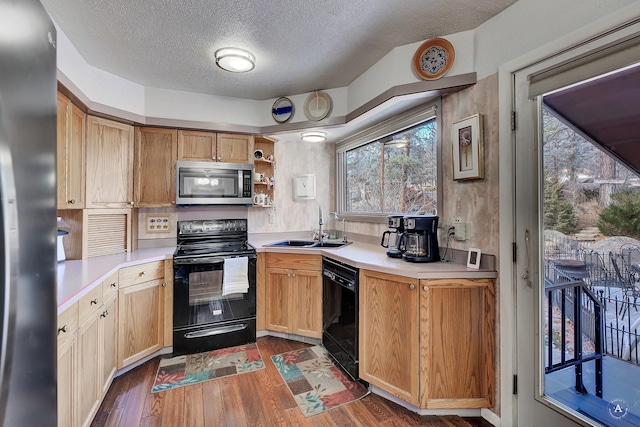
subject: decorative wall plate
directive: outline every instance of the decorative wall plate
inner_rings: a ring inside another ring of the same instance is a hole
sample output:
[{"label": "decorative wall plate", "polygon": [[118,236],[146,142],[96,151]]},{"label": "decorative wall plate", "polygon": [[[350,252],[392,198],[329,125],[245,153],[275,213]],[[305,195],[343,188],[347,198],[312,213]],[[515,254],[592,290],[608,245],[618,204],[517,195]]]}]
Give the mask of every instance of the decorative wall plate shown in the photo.
[{"label": "decorative wall plate", "polygon": [[325,118],[329,113],[331,109],[331,99],[325,92],[319,91],[314,91],[309,95],[305,101],[304,107],[304,111],[306,116],[309,120],[315,121],[319,121]]},{"label": "decorative wall plate", "polygon": [[293,114],[293,104],[289,98],[285,97],[279,97],[274,103],[272,107],[272,116],[276,122],[281,123],[287,122],[291,118]]},{"label": "decorative wall plate", "polygon": [[445,75],[452,66],[455,58],[455,52],[453,46],[448,40],[441,38],[436,38],[425,41],[415,52],[413,59],[413,69],[423,80],[433,80],[438,79]]}]

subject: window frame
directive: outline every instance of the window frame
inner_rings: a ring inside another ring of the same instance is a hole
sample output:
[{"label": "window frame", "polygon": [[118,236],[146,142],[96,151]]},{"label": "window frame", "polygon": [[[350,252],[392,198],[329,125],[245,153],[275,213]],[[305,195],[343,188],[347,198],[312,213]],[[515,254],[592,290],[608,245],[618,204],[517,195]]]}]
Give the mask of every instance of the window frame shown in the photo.
[{"label": "window frame", "polygon": [[442,104],[440,96],[436,99],[429,101],[390,118],[382,121],[337,143],[335,148],[336,192],[336,209],[339,216],[347,221],[351,221],[371,223],[387,223],[387,217],[393,213],[381,213],[377,214],[367,213],[345,213],[346,197],[346,159],[345,152],[363,146],[394,134],[419,125],[432,119],[436,120],[437,180],[437,213],[442,211],[442,181],[443,177],[442,166],[442,118],[440,113]]}]

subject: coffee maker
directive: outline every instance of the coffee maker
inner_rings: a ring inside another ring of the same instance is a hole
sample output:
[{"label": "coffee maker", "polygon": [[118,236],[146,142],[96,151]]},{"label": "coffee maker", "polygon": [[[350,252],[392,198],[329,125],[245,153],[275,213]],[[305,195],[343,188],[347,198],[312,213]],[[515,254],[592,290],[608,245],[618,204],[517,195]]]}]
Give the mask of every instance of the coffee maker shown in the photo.
[{"label": "coffee maker", "polygon": [[428,215],[420,215],[418,216],[404,216],[403,221],[404,231],[400,239],[399,250],[402,251],[402,257],[405,261],[412,262],[435,262],[440,260],[437,234],[438,216]]},{"label": "coffee maker", "polygon": [[403,220],[404,216],[402,215],[388,215],[388,224],[389,230],[387,230],[382,234],[381,246],[387,248],[386,256],[397,258],[402,258],[402,251],[400,251],[399,246],[400,237],[404,230]]}]

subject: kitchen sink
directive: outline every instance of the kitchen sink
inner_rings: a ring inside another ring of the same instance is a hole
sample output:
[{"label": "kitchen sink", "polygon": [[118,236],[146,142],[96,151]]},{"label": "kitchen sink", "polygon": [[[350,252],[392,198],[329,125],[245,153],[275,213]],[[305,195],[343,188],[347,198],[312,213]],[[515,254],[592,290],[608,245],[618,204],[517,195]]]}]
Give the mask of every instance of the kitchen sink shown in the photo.
[{"label": "kitchen sink", "polygon": [[351,243],[351,242],[346,243],[342,242],[331,242],[325,241],[321,243],[311,240],[285,240],[265,245],[263,246],[270,247],[285,247],[308,248],[315,248],[336,249],[347,245]]},{"label": "kitchen sink", "polygon": [[264,246],[273,247],[310,247],[317,243],[316,241],[298,240],[285,240],[283,241],[282,241],[266,245]]}]

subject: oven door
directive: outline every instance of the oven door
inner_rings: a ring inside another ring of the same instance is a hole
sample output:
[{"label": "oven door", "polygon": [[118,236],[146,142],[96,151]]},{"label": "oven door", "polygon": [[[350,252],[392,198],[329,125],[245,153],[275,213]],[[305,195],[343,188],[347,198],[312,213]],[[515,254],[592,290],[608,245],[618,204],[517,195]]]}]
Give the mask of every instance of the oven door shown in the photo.
[{"label": "oven door", "polygon": [[255,341],[256,289],[256,254],[248,255],[248,277],[249,287],[247,292],[228,293],[223,285],[224,269],[224,258],[215,256],[194,258],[174,259],[174,353],[182,353],[209,350],[243,344]]}]

